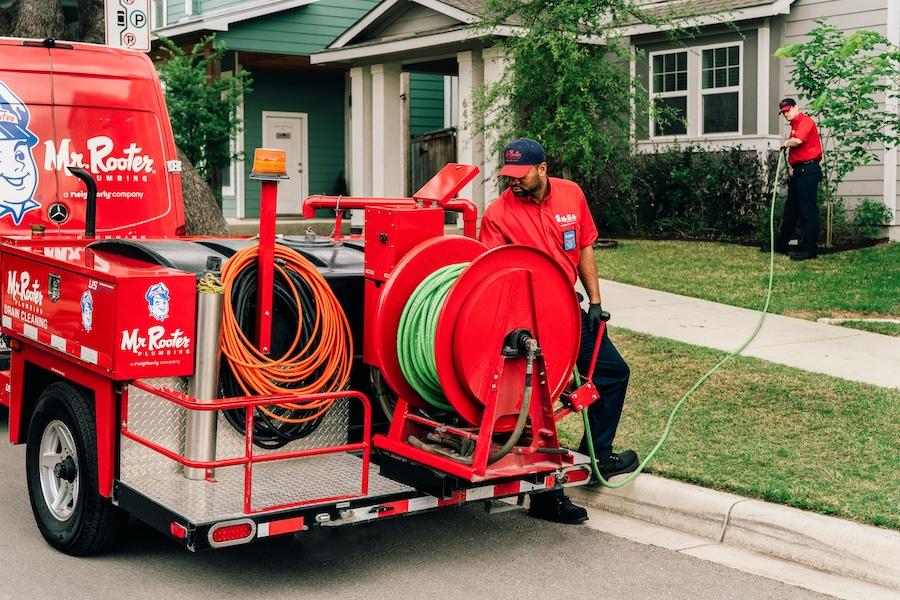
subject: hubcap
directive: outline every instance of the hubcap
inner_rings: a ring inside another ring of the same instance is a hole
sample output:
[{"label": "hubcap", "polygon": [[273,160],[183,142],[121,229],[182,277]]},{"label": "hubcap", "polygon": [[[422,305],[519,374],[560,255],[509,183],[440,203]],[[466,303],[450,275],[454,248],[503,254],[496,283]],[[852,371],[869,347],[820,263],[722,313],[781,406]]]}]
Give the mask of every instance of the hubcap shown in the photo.
[{"label": "hubcap", "polygon": [[64,521],[71,517],[75,510],[79,490],[78,459],[74,439],[67,425],[57,419],[48,423],[42,435],[40,447],[40,480],[42,494],[46,505],[52,515],[59,521]]}]

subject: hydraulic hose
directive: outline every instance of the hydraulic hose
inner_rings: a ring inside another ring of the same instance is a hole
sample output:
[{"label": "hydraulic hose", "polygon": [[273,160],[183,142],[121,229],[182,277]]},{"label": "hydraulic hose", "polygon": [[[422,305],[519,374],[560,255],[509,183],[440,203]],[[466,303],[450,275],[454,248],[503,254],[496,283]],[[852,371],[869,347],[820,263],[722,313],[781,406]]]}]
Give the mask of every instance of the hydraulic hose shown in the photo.
[{"label": "hydraulic hose", "polygon": [[[347,317],[327,282],[309,261],[289,248],[275,245],[273,304],[273,342],[272,357],[260,352],[251,340],[255,337],[258,246],[244,248],[227,261],[222,271],[226,299],[222,325],[223,387],[226,396],[293,394],[302,394],[345,390],[349,380],[353,353],[351,333]],[[301,401],[256,408],[253,437],[255,445],[265,448],[279,448],[314,431],[335,401],[331,400]],[[243,433],[245,425],[244,410],[225,411],[225,417],[234,428]]]},{"label": "hydraulic hose", "polygon": [[[637,469],[624,478],[613,483],[604,479],[599,470],[592,442],[592,435],[586,410],[582,410],[582,417],[592,469],[595,478],[603,485],[610,488],[620,488],[630,483],[641,473],[661,448],[669,436],[674,420],[678,412],[687,399],[717,371],[728,362],[742,353],[757,336],[763,325],[768,312],[773,289],[774,273],[774,211],[777,188],[784,162],[784,152],[781,151],[777,163],[770,205],[769,225],[770,241],[769,274],[768,287],[765,302],[758,321],[750,336],[735,350],[729,353],[694,383],[674,406],[668,418],[664,431],[654,447],[641,462]],[[575,375],[577,386],[580,379],[576,369]]]}]

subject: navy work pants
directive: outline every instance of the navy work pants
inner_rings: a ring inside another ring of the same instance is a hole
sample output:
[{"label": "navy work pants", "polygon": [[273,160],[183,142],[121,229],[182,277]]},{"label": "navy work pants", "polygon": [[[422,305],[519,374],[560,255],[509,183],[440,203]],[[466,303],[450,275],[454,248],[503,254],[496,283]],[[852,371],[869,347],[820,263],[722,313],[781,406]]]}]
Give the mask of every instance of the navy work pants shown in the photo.
[{"label": "navy work pants", "polygon": [[[596,457],[598,461],[606,460],[612,452],[612,446],[622,411],[630,375],[630,369],[607,334],[604,327],[604,335],[600,347],[592,380],[600,395],[600,399],[589,406],[587,412]],[[582,311],[581,328],[581,340],[577,364],[580,374],[587,375],[597,335],[588,327],[586,312]],[[579,451],[588,455],[587,440],[583,438]]]},{"label": "navy work pants", "polygon": [[792,238],[799,222],[801,235],[797,249],[798,252],[806,252],[815,257],[819,228],[819,213],[817,205],[817,186],[822,177],[822,172],[818,163],[809,163],[793,167],[794,173],[789,179],[788,186],[788,195],[784,210],[784,215],[776,245],[776,251],[783,252],[788,251],[788,243]]}]

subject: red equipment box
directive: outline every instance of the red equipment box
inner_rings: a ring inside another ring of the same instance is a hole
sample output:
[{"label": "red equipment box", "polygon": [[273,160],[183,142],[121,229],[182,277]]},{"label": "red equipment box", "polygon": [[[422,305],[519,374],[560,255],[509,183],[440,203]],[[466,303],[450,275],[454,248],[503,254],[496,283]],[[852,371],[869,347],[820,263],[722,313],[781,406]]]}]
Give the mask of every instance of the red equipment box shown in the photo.
[{"label": "red equipment box", "polygon": [[118,380],[189,375],[194,371],[196,280],[192,274],[76,246],[53,246],[40,244],[30,247],[4,248],[2,258],[8,279],[2,283],[2,329],[8,335],[34,340],[105,373]]},{"label": "red equipment box", "polygon": [[444,212],[441,208],[398,206],[396,207],[367,207],[365,213],[365,278],[377,281],[386,281],[401,258],[422,241],[444,235]]}]

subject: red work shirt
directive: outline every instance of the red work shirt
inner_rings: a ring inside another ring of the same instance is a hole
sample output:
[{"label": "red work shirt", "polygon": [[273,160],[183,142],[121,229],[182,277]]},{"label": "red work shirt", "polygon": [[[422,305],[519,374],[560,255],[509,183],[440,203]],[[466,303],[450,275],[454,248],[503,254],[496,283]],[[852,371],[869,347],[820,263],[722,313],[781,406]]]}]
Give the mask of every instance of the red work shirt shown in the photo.
[{"label": "red work shirt", "polygon": [[529,197],[518,198],[508,189],[486,209],[482,219],[479,240],[490,248],[508,244],[523,244],[543,250],[558,262],[570,277],[573,285],[577,279],[580,250],[594,242],[598,233],[587,205],[585,197],[580,187],[572,181],[550,177],[548,193],[540,204],[536,203]]},{"label": "red work shirt", "polygon": [[788,161],[790,165],[794,165],[811,160],[821,160],[822,154],[822,148],[820,138],[814,120],[801,112],[790,122],[791,128],[791,132],[789,138],[795,138],[800,139],[803,143],[796,147],[790,148],[788,154]]}]

